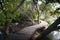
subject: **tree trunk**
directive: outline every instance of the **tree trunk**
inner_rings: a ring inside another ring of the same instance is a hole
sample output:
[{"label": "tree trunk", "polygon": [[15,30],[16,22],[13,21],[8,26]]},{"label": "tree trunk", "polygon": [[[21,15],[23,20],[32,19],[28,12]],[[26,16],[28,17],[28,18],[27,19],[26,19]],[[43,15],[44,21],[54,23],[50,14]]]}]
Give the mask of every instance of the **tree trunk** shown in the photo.
[{"label": "tree trunk", "polygon": [[49,26],[46,30],[41,33],[42,34],[38,36],[35,40],[41,40],[45,37],[51,32],[57,29],[58,28],[57,25],[60,24],[60,16],[54,23]]}]

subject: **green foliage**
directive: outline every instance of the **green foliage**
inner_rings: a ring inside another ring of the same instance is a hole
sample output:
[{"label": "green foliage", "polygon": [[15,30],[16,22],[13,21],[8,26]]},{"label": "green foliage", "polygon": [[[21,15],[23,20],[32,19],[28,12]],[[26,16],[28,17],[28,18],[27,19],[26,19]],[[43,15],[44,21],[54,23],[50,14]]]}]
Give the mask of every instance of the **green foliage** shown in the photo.
[{"label": "green foliage", "polygon": [[36,20],[37,20],[38,14],[39,13],[35,12],[33,14],[33,19]]},{"label": "green foliage", "polygon": [[58,8],[55,10],[56,11],[54,12],[59,14],[60,12],[60,8]]},{"label": "green foliage", "polygon": [[[12,21],[12,20],[18,21],[19,20],[20,21],[21,18],[23,18],[23,16],[30,13],[32,13],[32,17],[33,17],[33,19],[36,19],[37,20],[38,19],[38,12],[35,10],[35,12],[34,11],[33,12],[29,12],[29,10],[31,10],[32,7],[32,0],[30,0],[29,1],[27,0],[25,2],[23,6],[21,6],[21,8],[19,8],[15,13],[12,14],[11,12],[12,12],[13,9],[21,2],[21,0],[3,0],[4,6],[3,6],[3,10],[5,10],[5,12],[6,14],[4,14],[4,11],[3,11],[0,9],[0,26],[1,24],[4,25],[5,22],[6,22],[6,19],[10,19]],[[41,11],[40,15],[42,15],[42,20],[46,20],[48,23],[50,19],[48,19],[51,16],[53,17],[54,14],[54,18],[56,18],[59,15],[60,12],[58,12],[58,10],[54,11],[54,9],[52,8],[53,7],[53,5],[51,5],[51,3],[46,4],[46,2],[42,2],[42,4],[41,5],[39,5],[39,11]],[[20,15],[21,12],[23,15]],[[30,17],[30,15],[29,16]],[[48,0],[47,0],[48,1]],[[54,0],[55,1],[55,0]],[[42,14],[43,14],[43,15]],[[41,16],[40,16],[41,17]],[[41,19],[41,18],[40,18]],[[48,20],[47,20],[48,19]],[[51,22],[50,23],[51,23]]]},{"label": "green foliage", "polygon": [[[20,13],[19,13],[19,11],[17,11],[14,13],[12,14],[11,12],[12,12],[13,9],[14,9],[14,7],[16,7],[16,5],[18,5],[19,4],[19,0],[3,0],[3,4],[5,5],[3,6],[3,10],[0,10],[0,25],[4,25],[5,24],[6,20],[10,19],[10,22],[13,19],[16,20],[16,18],[19,16]],[[4,11],[3,11],[4,10]]]},{"label": "green foliage", "polygon": [[2,13],[0,13],[0,25],[4,25],[5,19],[6,21],[6,16]]}]

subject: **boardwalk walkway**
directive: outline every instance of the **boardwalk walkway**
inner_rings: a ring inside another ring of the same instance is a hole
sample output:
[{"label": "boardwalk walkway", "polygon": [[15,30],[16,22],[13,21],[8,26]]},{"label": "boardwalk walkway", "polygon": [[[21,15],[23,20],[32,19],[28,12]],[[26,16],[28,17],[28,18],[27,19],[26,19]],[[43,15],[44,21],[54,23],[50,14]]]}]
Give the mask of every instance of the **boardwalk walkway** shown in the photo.
[{"label": "boardwalk walkway", "polygon": [[46,24],[42,25],[43,24],[38,24],[28,27],[24,28],[18,32],[10,35],[8,38],[8,40],[29,40],[36,30],[42,27],[43,26],[47,25]]}]

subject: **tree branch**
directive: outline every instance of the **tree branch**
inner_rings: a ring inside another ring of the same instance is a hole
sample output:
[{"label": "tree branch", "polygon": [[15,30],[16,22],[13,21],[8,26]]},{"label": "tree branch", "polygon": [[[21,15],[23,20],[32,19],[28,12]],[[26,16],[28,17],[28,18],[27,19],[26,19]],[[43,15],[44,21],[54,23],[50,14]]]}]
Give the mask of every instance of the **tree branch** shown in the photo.
[{"label": "tree branch", "polygon": [[22,0],[20,4],[15,7],[11,13],[13,13],[17,10],[19,10],[17,9],[23,5],[25,0]]}]

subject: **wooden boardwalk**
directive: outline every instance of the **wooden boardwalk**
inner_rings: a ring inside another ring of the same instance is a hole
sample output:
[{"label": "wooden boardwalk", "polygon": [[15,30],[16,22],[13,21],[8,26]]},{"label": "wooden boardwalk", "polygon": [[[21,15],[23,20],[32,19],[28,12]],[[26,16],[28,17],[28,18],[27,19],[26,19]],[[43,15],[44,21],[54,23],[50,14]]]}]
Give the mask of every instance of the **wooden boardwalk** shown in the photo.
[{"label": "wooden boardwalk", "polygon": [[29,40],[35,32],[36,30],[42,28],[43,25],[41,24],[37,24],[29,27],[24,28],[16,33],[10,35],[7,40]]}]

